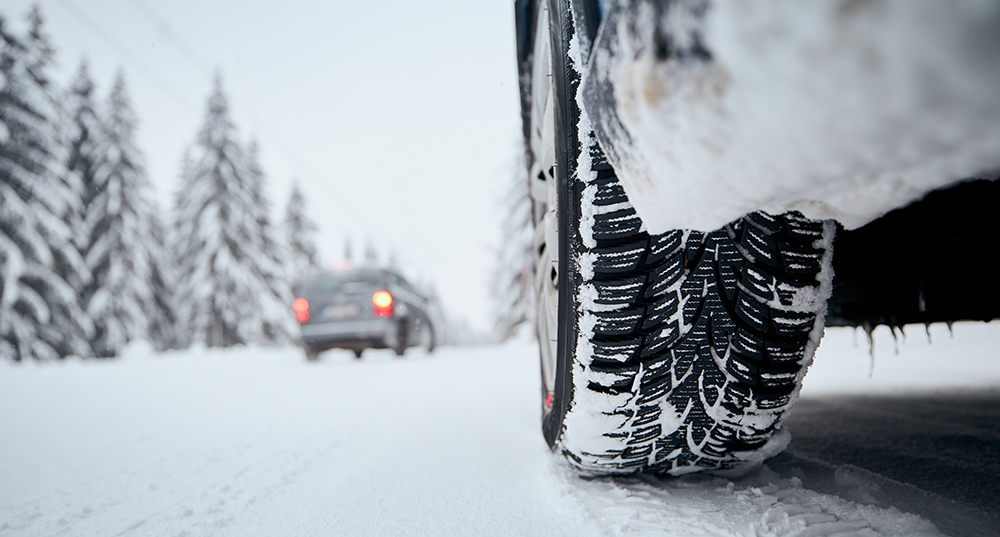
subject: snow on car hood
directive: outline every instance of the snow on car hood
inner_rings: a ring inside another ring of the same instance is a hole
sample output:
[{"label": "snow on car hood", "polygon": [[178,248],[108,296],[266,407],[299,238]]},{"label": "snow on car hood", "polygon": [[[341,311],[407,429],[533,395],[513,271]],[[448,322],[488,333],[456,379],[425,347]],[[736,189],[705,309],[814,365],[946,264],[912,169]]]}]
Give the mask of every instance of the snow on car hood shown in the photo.
[{"label": "snow on car hood", "polygon": [[796,209],[813,218],[834,218],[849,228],[859,227],[893,209],[919,199],[929,191],[969,177],[996,177],[1000,152],[1000,3],[977,1],[892,0],[870,1],[819,0],[812,2],[782,0],[765,4],[733,0],[665,2],[621,0],[609,8],[584,75],[582,104],[594,124],[597,137],[649,232],[657,233],[680,228],[715,229],[753,210],[780,212]]}]

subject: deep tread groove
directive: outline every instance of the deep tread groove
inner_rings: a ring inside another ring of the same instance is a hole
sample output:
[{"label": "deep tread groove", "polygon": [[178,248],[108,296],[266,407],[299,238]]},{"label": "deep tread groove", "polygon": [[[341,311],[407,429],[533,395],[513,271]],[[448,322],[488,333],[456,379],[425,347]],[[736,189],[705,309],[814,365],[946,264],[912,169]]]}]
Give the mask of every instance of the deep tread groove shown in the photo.
[{"label": "deep tread groove", "polygon": [[[713,471],[740,466],[739,453],[761,448],[777,430],[790,405],[806,356],[807,342],[816,325],[816,311],[795,311],[793,297],[804,289],[819,293],[818,277],[824,257],[822,222],[809,221],[794,213],[775,215],[754,212],[721,229],[709,232],[675,230],[651,237],[641,230],[633,209],[620,209],[600,215],[628,224],[595,224],[593,237],[598,245],[587,252],[594,257],[595,304],[615,307],[612,311],[590,311],[595,320],[590,369],[601,378],[588,382],[587,389],[601,394],[630,396],[628,408],[608,409],[608,413],[624,417],[625,426],[604,435],[620,442],[620,449],[597,453],[576,453],[572,460],[589,469],[613,472],[647,470],[665,474],[684,473],[691,467]],[[607,206],[628,201],[611,170],[602,170],[591,184],[599,186],[594,204]],[[760,428],[743,426],[740,419],[748,412],[773,418],[753,421]],[[683,422],[675,430],[666,430],[663,423],[675,423],[683,415]],[[676,415],[665,420],[661,412],[672,407]]]}]

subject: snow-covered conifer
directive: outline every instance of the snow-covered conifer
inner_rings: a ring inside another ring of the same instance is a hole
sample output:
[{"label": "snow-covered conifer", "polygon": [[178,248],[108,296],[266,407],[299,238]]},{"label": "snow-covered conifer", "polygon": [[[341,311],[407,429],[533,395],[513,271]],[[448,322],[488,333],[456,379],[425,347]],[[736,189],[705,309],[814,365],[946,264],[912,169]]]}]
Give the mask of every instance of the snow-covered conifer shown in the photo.
[{"label": "snow-covered conifer", "polygon": [[318,269],[320,264],[314,240],[314,236],[318,229],[315,223],[309,219],[306,213],[306,204],[305,197],[297,182],[292,185],[292,190],[287,204],[283,224],[290,257],[288,264],[290,279],[293,289],[297,286],[314,271]]},{"label": "snow-covered conifer", "polygon": [[153,203],[150,207],[150,221],[152,230],[152,241],[148,246],[148,250],[151,282],[150,284],[153,301],[147,314],[149,338],[157,350],[180,348],[180,343],[177,329],[176,304],[175,299],[176,271],[175,262],[167,233],[161,221],[158,204]]},{"label": "snow-covered conifer", "polygon": [[76,290],[66,277],[86,274],[86,268],[73,240],[73,235],[65,217],[78,208],[77,192],[67,184],[61,165],[65,162],[58,127],[61,112],[48,71],[54,53],[45,32],[40,11],[35,7],[29,14],[29,33],[21,39],[9,33],[0,17],[0,355],[15,358],[56,358],[72,354],[89,355],[88,337],[93,329],[90,319],[79,305]]},{"label": "snow-covered conifer", "polygon": [[[164,257],[154,251],[158,246],[154,233],[153,214],[149,198],[151,188],[144,168],[143,157],[134,140],[137,121],[128,97],[123,74],[119,71],[108,99],[104,127],[96,122],[97,115],[87,108],[92,87],[83,68],[73,88],[78,100],[74,121],[79,129],[72,149],[71,170],[86,187],[84,228],[87,232],[82,248],[91,278],[81,297],[87,312],[96,324],[91,346],[96,356],[113,356],[129,341],[148,338],[150,318],[156,308],[152,290],[153,272],[151,261]],[[94,147],[86,143],[88,137]]]},{"label": "snow-covered conifer", "polygon": [[254,213],[262,243],[263,258],[270,262],[258,264],[257,269],[270,292],[261,298],[266,307],[260,312],[266,338],[265,343],[283,341],[287,337],[297,333],[296,327],[288,322],[292,319],[289,310],[292,299],[288,261],[290,260],[289,250],[279,226],[272,225],[270,201],[266,195],[266,176],[260,163],[260,150],[256,141],[252,139],[247,151],[247,160],[250,189],[253,201],[250,208]]},{"label": "snow-covered conifer", "polygon": [[[531,200],[528,194],[528,180],[524,172],[519,171],[513,177],[503,202],[505,218],[502,222],[502,241],[498,252],[492,280],[493,308],[492,313],[496,335],[502,340],[513,336],[518,326],[534,318],[534,294],[532,288],[532,270],[534,259],[532,248],[533,233]],[[524,166],[517,164],[515,170],[523,170]]]},{"label": "snow-covered conifer", "polygon": [[345,236],[344,247],[344,262],[348,264],[353,263],[353,254],[352,241],[350,235]]},{"label": "snow-covered conifer", "polygon": [[[79,206],[66,215],[74,234],[74,239],[85,258],[88,246],[89,230],[85,224],[92,200],[98,195],[100,169],[104,163],[103,152],[105,148],[104,127],[99,117],[95,100],[95,86],[90,76],[87,62],[84,58],[80,63],[76,76],[67,94],[66,119],[63,126],[67,157],[66,166],[67,182],[78,190]],[[82,292],[88,282],[81,281],[77,285]]]},{"label": "snow-covered conifer", "polygon": [[177,202],[175,217],[178,264],[178,318],[183,325],[182,334],[187,342],[201,341],[210,346],[228,346],[251,343],[279,344],[291,341],[296,328],[289,307],[291,297],[274,254],[273,238],[259,209],[263,201],[263,175],[254,159],[238,142],[219,78],[209,100],[206,118],[195,145],[193,158],[186,162]]},{"label": "snow-covered conifer", "polygon": [[[79,248],[82,226],[83,199],[85,186],[78,175],[68,172],[67,165],[71,160],[70,145],[67,139],[75,134],[70,126],[73,121],[71,111],[66,105],[68,95],[50,79],[48,72],[55,55],[50,39],[44,29],[44,19],[37,4],[30,9],[28,16],[29,28],[24,40],[28,54],[27,69],[35,83],[44,89],[42,93],[50,113],[48,117],[55,131],[51,141],[55,158],[51,168],[60,181],[58,187],[68,203],[57,214],[68,226],[74,247],[63,245],[57,240],[52,243],[55,270],[70,285],[78,296],[90,277]],[[68,353],[90,355],[84,347],[66,349]]]},{"label": "snow-covered conifer", "polygon": [[[260,155],[259,145],[256,140],[251,140],[245,152],[245,156],[247,168],[247,175],[246,179],[251,199],[251,205],[248,207],[261,229],[270,229],[270,203],[264,192],[266,179],[259,161]],[[264,237],[270,241],[272,237]]]},{"label": "snow-covered conifer", "polygon": [[364,256],[364,264],[368,266],[374,267],[378,266],[378,260],[379,256],[375,246],[373,242],[369,239],[366,243],[365,251]]}]

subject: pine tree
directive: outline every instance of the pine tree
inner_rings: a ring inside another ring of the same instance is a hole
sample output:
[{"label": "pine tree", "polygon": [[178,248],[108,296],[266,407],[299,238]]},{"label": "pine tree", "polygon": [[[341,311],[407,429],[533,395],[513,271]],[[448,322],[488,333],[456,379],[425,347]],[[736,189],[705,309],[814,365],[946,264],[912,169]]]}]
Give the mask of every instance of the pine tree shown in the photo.
[{"label": "pine tree", "polygon": [[150,206],[150,219],[152,230],[152,241],[148,248],[151,281],[150,285],[153,301],[147,315],[149,323],[148,330],[150,339],[156,349],[161,350],[180,348],[181,344],[177,329],[177,324],[175,286],[177,281],[176,270],[168,235],[159,216],[159,207],[155,203]]},{"label": "pine tree", "polygon": [[[524,172],[519,172],[513,176],[507,193],[503,201],[504,206],[502,228],[503,241],[498,252],[492,283],[494,326],[498,337],[503,341],[514,335],[519,325],[534,318],[534,293],[531,287],[533,279],[532,272],[534,257],[532,250],[533,233],[531,200],[528,194],[528,180]],[[523,166],[517,165],[514,169],[523,170]]]},{"label": "pine tree", "polygon": [[[44,29],[44,21],[39,7],[35,4],[28,13],[29,30],[25,40],[29,58],[27,69],[37,84],[44,88],[43,95],[50,111],[50,119],[55,129],[51,142],[55,152],[55,159],[52,168],[59,178],[59,188],[67,201],[66,206],[59,211],[58,215],[68,226],[74,248],[60,243],[58,238],[53,242],[54,266],[57,273],[70,285],[78,296],[89,279],[90,275],[79,249],[82,224],[83,197],[85,186],[78,175],[70,172],[67,168],[70,158],[68,137],[72,131],[69,127],[72,121],[70,110],[63,104],[67,102],[67,94],[53,83],[47,74],[56,54]],[[89,347],[75,344],[65,350],[65,354],[76,354],[89,355]],[[84,324],[91,325],[90,320],[84,320]]]},{"label": "pine tree", "polygon": [[[149,338],[150,317],[156,306],[153,294],[153,270],[150,261],[164,257],[150,250],[157,247],[149,198],[150,185],[144,168],[143,157],[134,140],[137,121],[128,97],[123,74],[119,70],[106,107],[106,125],[88,124],[98,118],[86,107],[92,87],[82,68],[73,92],[79,96],[75,122],[80,129],[73,146],[71,168],[86,186],[84,227],[87,231],[83,251],[92,278],[81,296],[87,312],[95,322],[96,328],[91,344],[96,356],[114,356],[130,341]],[[93,148],[85,142],[93,140]]]},{"label": "pine tree", "polygon": [[372,267],[378,267],[378,253],[373,242],[369,239],[366,243],[364,258],[365,265]]},{"label": "pine tree", "polygon": [[292,287],[296,288],[314,271],[318,269],[320,265],[317,251],[314,240],[314,236],[318,229],[315,223],[310,220],[306,214],[306,203],[304,195],[297,182],[293,182],[291,194],[289,198],[283,223],[286,239],[289,249],[290,258],[288,263]]},{"label": "pine tree", "polygon": [[345,236],[344,247],[344,262],[349,265],[353,262],[353,252],[352,241],[350,236]]},{"label": "pine tree", "polygon": [[194,158],[186,161],[175,216],[178,268],[178,317],[184,324],[182,332],[189,342],[200,341],[210,346],[230,346],[238,344],[263,343],[273,344],[291,342],[295,327],[289,306],[291,297],[276,261],[273,240],[261,210],[264,177],[253,157],[237,141],[235,128],[229,116],[227,100],[217,77],[215,88],[209,100],[206,118],[194,149]]},{"label": "pine tree", "polygon": [[297,332],[296,326],[286,323],[292,318],[288,308],[293,298],[290,285],[289,250],[279,227],[271,224],[271,203],[265,194],[266,186],[266,178],[259,160],[260,154],[258,143],[254,139],[248,147],[247,155],[250,189],[253,201],[249,209],[253,212],[262,241],[263,262],[257,265],[257,269],[270,292],[262,297],[265,302],[270,301],[271,305],[260,312],[264,328],[265,342],[283,341]]},{"label": "pine tree", "polygon": [[70,187],[60,167],[64,161],[58,126],[62,116],[48,70],[53,58],[53,50],[43,29],[43,19],[37,7],[29,13],[29,34],[20,40],[7,31],[0,16],[0,355],[20,360],[27,358],[56,358],[72,354],[85,355],[89,353],[88,337],[93,329],[90,319],[79,305],[76,290],[65,275],[84,275],[86,271],[65,218],[79,207],[77,191]]},{"label": "pine tree", "polygon": [[[78,190],[79,206],[73,208],[66,216],[74,232],[74,241],[85,257],[88,246],[89,232],[84,223],[92,201],[98,194],[98,174],[103,164],[103,152],[105,148],[104,127],[98,116],[94,99],[95,86],[89,74],[87,61],[83,59],[80,63],[77,74],[67,96],[67,116],[64,125],[67,159],[66,166],[67,182],[74,188]],[[79,281],[74,283],[83,295],[89,282]]]}]

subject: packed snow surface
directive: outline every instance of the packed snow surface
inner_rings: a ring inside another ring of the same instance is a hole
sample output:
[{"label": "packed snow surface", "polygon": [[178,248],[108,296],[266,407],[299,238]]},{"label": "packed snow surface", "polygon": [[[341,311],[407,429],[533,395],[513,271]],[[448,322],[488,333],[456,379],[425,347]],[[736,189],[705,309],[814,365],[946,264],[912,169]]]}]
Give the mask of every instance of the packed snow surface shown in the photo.
[{"label": "packed snow surface", "polygon": [[[388,352],[368,352],[361,361],[340,350],[323,354],[319,363],[308,363],[297,349],[197,349],[159,354],[134,345],[118,360],[0,363],[0,536],[97,535],[505,535],[829,535],[845,531],[860,535],[941,535],[933,523],[919,514],[810,489],[808,480],[774,465],[736,480],[698,476],[672,480],[583,477],[547,449],[539,430],[537,344],[524,341],[497,347],[443,348],[431,355],[414,350],[400,360]],[[961,325],[953,340],[945,330],[933,332],[934,345],[922,344],[923,333],[909,335],[898,357],[888,337],[876,332],[876,363],[870,380],[867,341],[863,332],[856,348],[852,330],[830,330],[801,395],[897,391],[919,387],[1000,386],[1000,361],[995,357],[1000,325]]]}]

